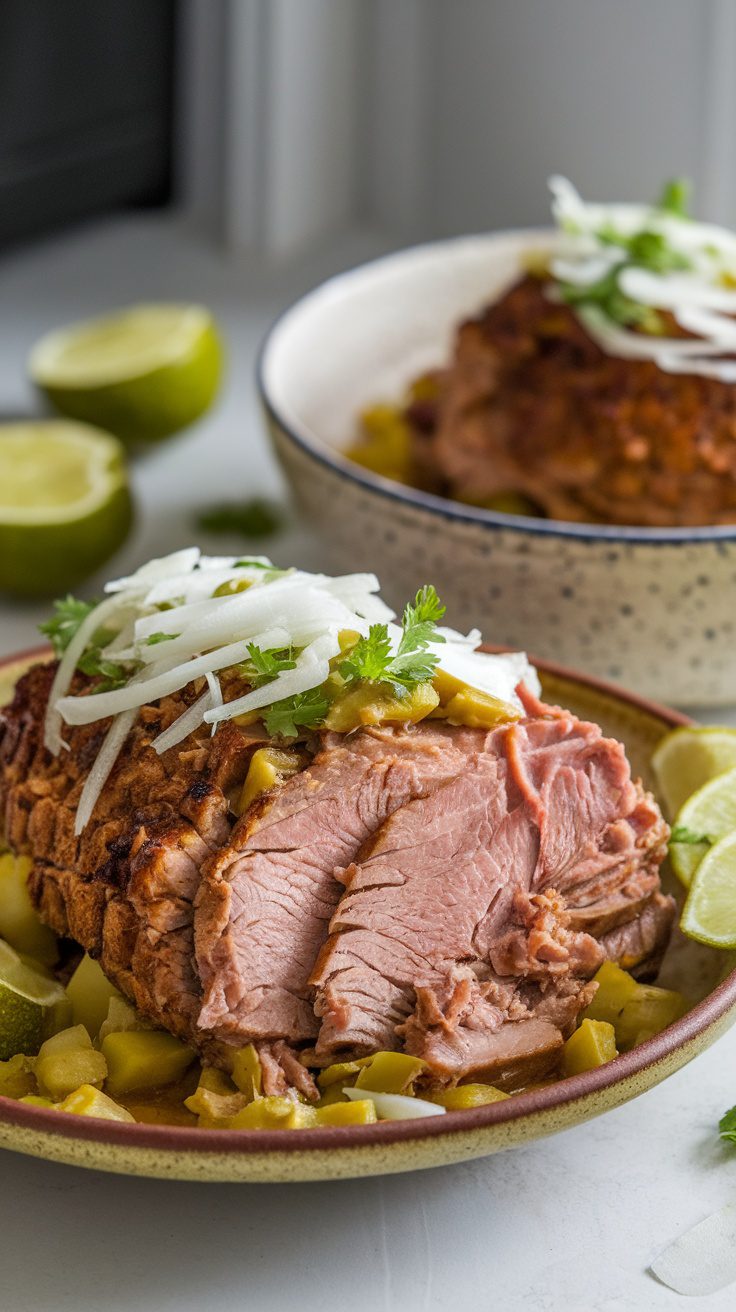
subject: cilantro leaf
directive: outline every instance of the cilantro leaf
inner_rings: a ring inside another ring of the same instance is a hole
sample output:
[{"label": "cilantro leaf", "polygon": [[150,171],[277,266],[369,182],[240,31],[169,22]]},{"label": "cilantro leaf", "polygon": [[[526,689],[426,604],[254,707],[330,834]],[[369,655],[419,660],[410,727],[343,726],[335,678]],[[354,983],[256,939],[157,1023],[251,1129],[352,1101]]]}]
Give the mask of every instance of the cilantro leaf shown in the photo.
[{"label": "cilantro leaf", "polygon": [[264,711],[263,718],[266,730],[270,735],[288,738],[299,737],[299,728],[317,728],[323,723],[329,709],[330,701],[320,686],[275,703]]},{"label": "cilantro leaf", "polygon": [[126,665],[104,658],[99,646],[91,645],[84,651],[77,664],[77,668],[83,673],[91,677],[100,676],[102,681],[95,689],[96,692],[106,692],[125,686],[133,671],[132,663]]},{"label": "cilantro leaf", "polygon": [[147,645],[156,645],[176,638],[182,635],[160,631],[159,631],[152,634],[145,640]]},{"label": "cilantro leaf", "polygon": [[[613,322],[626,327],[633,327],[651,335],[662,335],[666,330],[666,320],[655,308],[637,302],[621,291],[619,281],[621,273],[628,268],[641,268],[657,274],[686,270],[692,267],[691,260],[671,245],[665,233],[646,227],[630,234],[623,233],[611,223],[604,223],[595,232],[596,239],[604,246],[614,246],[622,250],[622,257],[594,283],[585,285],[561,282],[560,291],[563,301],[572,306],[596,306]],[[683,216],[687,199],[687,184],[678,179],[666,185],[656,209]]]},{"label": "cilantro leaf", "polygon": [[237,672],[255,688],[260,687],[276,678],[281,671],[294,669],[296,665],[291,649],[277,649],[263,650],[253,643],[249,643],[247,647],[250,659],[236,666]]},{"label": "cilantro leaf", "polygon": [[61,657],[86,617],[95,607],[97,603],[80,601],[69,594],[65,598],[54,602],[55,615],[49,620],[39,625],[40,632],[50,639],[56,655]]},{"label": "cilantro leaf", "polygon": [[360,638],[338,667],[339,674],[349,683],[359,680],[390,684],[397,696],[404,696],[413,685],[430,680],[437,666],[437,656],[427,650],[430,642],[439,643],[445,640],[436,630],[436,622],[444,616],[445,609],[432,585],[426,585],[417,593],[413,603],[409,603],[405,608],[402,621],[402,635],[395,655],[391,656],[391,643],[386,624],[371,624],[368,636]]},{"label": "cilantro leaf", "polygon": [[707,835],[699,834],[685,826],[677,826],[672,829],[670,839],[670,843],[684,844],[689,845],[712,845],[713,840]]},{"label": "cilantro leaf", "polygon": [[682,178],[674,178],[665,183],[657,203],[657,209],[681,218],[689,218],[689,206],[691,187],[690,180]]},{"label": "cilantro leaf", "polygon": [[282,527],[284,517],[281,508],[272,502],[261,498],[256,498],[243,503],[229,503],[213,507],[200,513],[197,518],[197,527],[212,534],[223,534],[232,533],[254,538],[272,535]]},{"label": "cilantro leaf", "polygon": [[382,680],[391,656],[391,644],[386,624],[372,624],[368,636],[360,638],[338,667],[338,672],[348,683],[361,679],[377,682]]},{"label": "cilantro leaf", "polygon": [[736,1107],[734,1107],[723,1116],[719,1123],[719,1132],[721,1137],[726,1140],[736,1143]]},{"label": "cilantro leaf", "polygon": [[415,602],[406,605],[402,621],[403,633],[397,655],[399,657],[413,651],[425,648],[430,641],[444,642],[444,638],[436,633],[436,624],[444,616],[446,608],[440,601],[435,588],[431,585],[426,585],[416,593]]}]

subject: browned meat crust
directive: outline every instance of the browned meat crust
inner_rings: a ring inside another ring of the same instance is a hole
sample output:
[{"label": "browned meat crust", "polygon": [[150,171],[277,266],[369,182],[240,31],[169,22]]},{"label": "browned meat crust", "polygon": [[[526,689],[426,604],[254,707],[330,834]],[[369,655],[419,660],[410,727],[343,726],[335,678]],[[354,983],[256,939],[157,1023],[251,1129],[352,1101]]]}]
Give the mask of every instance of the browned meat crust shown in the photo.
[{"label": "browned meat crust", "polygon": [[736,522],[736,387],[718,380],[664,373],[654,362],[618,360],[603,352],[586,333],[571,308],[550,301],[540,280],[528,275],[504,296],[458,329],[452,363],[439,378],[439,401],[410,408],[416,459],[424,482],[456,498],[479,504],[506,491],[521,493],[549,517],[565,520],[653,526],[718,524]]},{"label": "browned meat crust", "polygon": [[160,758],[149,745],[154,736],[176,718],[197,694],[192,688],[155,706],[144,708],[96,808],[93,821],[78,840],[74,835],[74,816],[82,784],[107,729],[106,722],[68,731],[69,751],[54,759],[42,747],[42,724],[54,666],[40,664],[19,681],[13,701],[0,717],[0,825],[10,846],[33,857],[32,892],[43,917],[57,933],[73,937],[104,965],[106,972],[144,1014],[184,1037],[190,1037],[199,1007],[199,989],[193,965],[192,904],[202,862],[227,838],[231,825],[227,792],[243,779],[253,746],[233,725],[213,739],[192,737]]}]

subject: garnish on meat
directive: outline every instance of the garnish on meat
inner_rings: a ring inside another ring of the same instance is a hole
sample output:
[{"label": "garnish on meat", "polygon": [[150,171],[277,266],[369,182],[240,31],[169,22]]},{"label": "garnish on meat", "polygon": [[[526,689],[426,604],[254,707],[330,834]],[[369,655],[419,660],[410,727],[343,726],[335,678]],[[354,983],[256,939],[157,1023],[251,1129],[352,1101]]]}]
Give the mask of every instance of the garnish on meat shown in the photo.
[{"label": "garnish on meat", "polygon": [[366,468],[468,504],[502,512],[574,521],[653,526],[722,524],[736,522],[736,233],[687,217],[682,183],[668,184],[656,205],[587,204],[565,178],[551,178],[557,232],[534,264],[499,299],[458,327],[451,361],[414,383],[405,401],[371,408],[363,417],[363,438],[348,453]]}]

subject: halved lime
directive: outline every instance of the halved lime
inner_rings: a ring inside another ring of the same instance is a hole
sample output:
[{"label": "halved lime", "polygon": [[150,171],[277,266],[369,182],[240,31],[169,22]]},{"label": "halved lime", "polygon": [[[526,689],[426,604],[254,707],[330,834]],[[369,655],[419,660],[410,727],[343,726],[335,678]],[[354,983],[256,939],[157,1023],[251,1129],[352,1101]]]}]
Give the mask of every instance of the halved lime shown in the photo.
[{"label": "halved lime", "polygon": [[707,851],[696,873],[682,914],[681,927],[687,935],[709,945],[722,948],[736,948],[736,830],[723,838]]},{"label": "halved lime", "polygon": [[691,884],[693,877],[709,848],[721,838],[736,829],[736,767],[711,779],[688,798],[675,817],[670,844],[670,858],[677,877],[687,886]]},{"label": "halved lime", "polygon": [[719,774],[736,766],[736,729],[716,727],[683,727],[674,730],[665,736],[654,753],[652,763],[658,781],[660,793],[670,817],[674,816],[686,800],[705,783]]},{"label": "halved lime", "polygon": [[55,1020],[66,1008],[65,990],[54,980],[37,971],[21,959],[4,941],[0,939],[0,1060],[6,1060],[18,1054],[34,1055],[54,1024]]},{"label": "halved lime", "polygon": [[87,425],[54,420],[43,422],[0,424],[0,590],[28,596],[57,595],[74,586],[104,563],[125,540],[132,521],[132,507],[122,446],[115,437]]},{"label": "halved lime", "polygon": [[222,371],[222,345],[210,312],[198,305],[160,304],[135,306],[101,318],[66,327],[45,336],[31,351],[28,365],[31,378],[60,412],[74,418],[101,426],[128,442],[155,442],[191,424],[210,407],[217,391]]}]

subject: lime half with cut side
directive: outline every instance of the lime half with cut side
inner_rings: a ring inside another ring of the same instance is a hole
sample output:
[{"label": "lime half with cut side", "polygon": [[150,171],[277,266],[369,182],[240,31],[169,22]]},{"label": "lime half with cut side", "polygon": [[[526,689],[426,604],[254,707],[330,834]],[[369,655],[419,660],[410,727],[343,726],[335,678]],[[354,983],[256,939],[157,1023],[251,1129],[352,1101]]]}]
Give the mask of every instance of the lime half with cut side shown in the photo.
[{"label": "lime half with cut side", "polygon": [[63,1024],[63,1014],[67,1005],[65,991],[56,981],[37,971],[0,939],[0,1060],[6,1060],[18,1054],[34,1055],[46,1037],[55,1027],[57,1017]]},{"label": "lime half with cut side", "polygon": [[697,870],[682,914],[681,928],[689,936],[711,946],[728,949],[736,949],[736,830],[723,838],[707,851]]},{"label": "lime half with cut side", "polygon": [[132,507],[122,446],[116,438],[96,428],[67,421],[53,421],[0,424],[0,590],[24,596],[59,595],[99,568],[125,540],[132,521]]},{"label": "lime half with cut side", "polygon": [[685,886],[689,886],[696,871],[710,847],[720,839],[736,829],[736,767],[718,775],[700,788],[683,804],[674,820],[670,842],[670,857],[673,868],[678,877]]},{"label": "lime half with cut side", "polygon": [[653,754],[652,764],[656,774],[660,792],[669,816],[675,816],[687,799],[710,780],[727,770],[736,767],[736,729],[721,727],[684,727],[673,730],[664,737]]},{"label": "lime half with cut side", "polygon": [[51,332],[33,347],[28,365],[31,378],[58,411],[73,418],[95,424],[132,443],[156,442],[190,425],[210,407],[219,386],[223,355],[221,340],[210,312],[202,306],[185,304],[145,304]]}]

